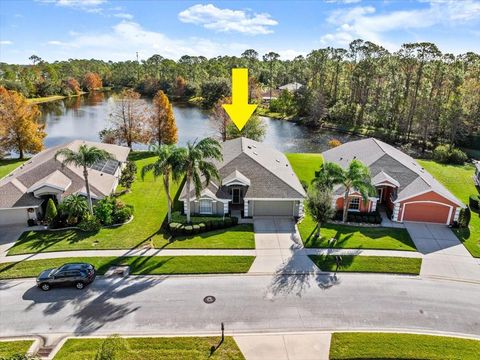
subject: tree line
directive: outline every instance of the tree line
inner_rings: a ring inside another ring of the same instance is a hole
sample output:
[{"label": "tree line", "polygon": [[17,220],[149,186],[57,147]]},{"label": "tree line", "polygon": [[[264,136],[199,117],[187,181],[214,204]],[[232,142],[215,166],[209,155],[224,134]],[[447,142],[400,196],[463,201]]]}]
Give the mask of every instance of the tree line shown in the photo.
[{"label": "tree line", "polygon": [[299,119],[306,125],[313,127],[334,126],[373,134],[388,141],[418,145],[425,149],[444,144],[480,148],[479,130],[480,126],[480,55],[471,52],[455,56],[441,52],[435,44],[426,42],[404,44],[397,52],[390,52],[381,46],[368,41],[355,40],[346,49],[329,47],[311,51],[307,56],[298,56],[292,60],[281,60],[279,54],[272,52],[262,55],[253,49],[246,50],[239,56],[221,56],[208,59],[202,56],[183,56],[177,61],[165,58],[157,54],[139,62],[135,61],[68,60],[49,63],[35,56],[31,57],[31,65],[0,64],[0,84],[10,90],[16,90],[28,98],[68,92],[68,84],[75,80],[81,90],[88,90],[87,74],[97,74],[102,86],[134,89],[141,94],[153,97],[160,90],[173,99],[197,99],[205,108],[212,108],[220,100],[230,95],[231,68],[248,67],[250,77],[250,95],[253,101],[261,102],[262,96],[276,95],[279,86],[294,82],[305,85],[297,91],[280,93],[277,99],[263,107]]}]

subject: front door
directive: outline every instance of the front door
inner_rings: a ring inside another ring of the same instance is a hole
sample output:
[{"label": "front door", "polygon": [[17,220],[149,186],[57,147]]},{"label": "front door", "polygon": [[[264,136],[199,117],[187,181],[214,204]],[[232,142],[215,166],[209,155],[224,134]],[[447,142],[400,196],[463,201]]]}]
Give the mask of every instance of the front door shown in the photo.
[{"label": "front door", "polygon": [[377,196],[379,199],[378,203],[381,203],[379,204],[383,203],[383,192],[384,188],[378,188],[377,191]]},{"label": "front door", "polygon": [[235,204],[240,204],[241,193],[241,189],[239,188],[233,188],[232,191],[232,203]]}]

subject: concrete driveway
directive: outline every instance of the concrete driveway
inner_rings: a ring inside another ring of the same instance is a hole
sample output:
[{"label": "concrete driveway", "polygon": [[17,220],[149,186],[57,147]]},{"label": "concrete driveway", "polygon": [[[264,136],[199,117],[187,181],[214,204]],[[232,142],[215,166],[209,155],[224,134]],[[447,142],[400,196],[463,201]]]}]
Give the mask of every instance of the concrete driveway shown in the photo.
[{"label": "concrete driveway", "polygon": [[21,224],[17,225],[0,226],[0,257],[5,256],[9,248],[12,247],[21,234],[28,229],[25,225]]},{"label": "concrete driveway", "polygon": [[420,276],[442,277],[468,281],[480,281],[480,261],[472,256],[455,235],[447,226],[436,224],[416,223],[406,222],[405,226],[420,253],[424,254]]},{"label": "concrete driveway", "polygon": [[304,250],[302,241],[293,218],[289,217],[256,217],[254,220],[254,226],[256,253],[256,258],[248,273],[274,274],[279,272],[291,274],[308,273],[319,271],[306,254]]}]

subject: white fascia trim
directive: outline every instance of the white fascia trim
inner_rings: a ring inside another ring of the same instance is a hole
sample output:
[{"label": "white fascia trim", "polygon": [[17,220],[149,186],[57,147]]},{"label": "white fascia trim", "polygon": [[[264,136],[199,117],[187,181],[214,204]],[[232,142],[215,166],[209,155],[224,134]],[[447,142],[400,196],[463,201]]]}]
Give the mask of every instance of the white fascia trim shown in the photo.
[{"label": "white fascia trim", "polygon": [[[393,202],[395,203],[400,202],[404,202],[404,201],[412,198],[418,196],[425,194],[429,192],[432,192],[446,199],[455,203],[460,207],[465,208],[466,206],[462,203],[448,198],[432,189],[429,189],[404,198],[398,198]],[[426,201],[419,201],[422,202],[428,202]]]},{"label": "white fascia trim", "polygon": [[221,184],[224,186],[231,186],[235,185],[244,186],[250,186],[250,184],[248,183],[243,182],[237,179],[235,179],[228,182]]},{"label": "white fascia trim", "polygon": [[389,182],[383,182],[379,183],[375,183],[372,185],[376,187],[379,186],[386,186],[388,187],[397,188],[398,186]]},{"label": "white fascia trim", "polygon": [[[349,194],[349,198],[364,198],[360,195],[353,195],[351,194],[353,193]],[[334,195],[333,198],[335,199],[344,198],[344,195]],[[366,199],[373,201],[380,199],[377,197],[369,197]]]},{"label": "white fascia trim", "polygon": [[4,210],[8,210],[23,209],[34,208],[38,208],[41,206],[39,205],[33,205],[35,206],[31,205],[33,206],[26,206],[16,207],[4,208],[0,208],[0,211]]},{"label": "white fascia trim", "polygon": [[62,188],[58,186],[46,183],[37,185],[36,187],[32,187],[27,190],[27,193],[30,193],[42,188],[43,187],[49,187],[63,192],[67,190],[70,186],[72,182],[71,183],[71,179],[68,184],[65,188]]}]

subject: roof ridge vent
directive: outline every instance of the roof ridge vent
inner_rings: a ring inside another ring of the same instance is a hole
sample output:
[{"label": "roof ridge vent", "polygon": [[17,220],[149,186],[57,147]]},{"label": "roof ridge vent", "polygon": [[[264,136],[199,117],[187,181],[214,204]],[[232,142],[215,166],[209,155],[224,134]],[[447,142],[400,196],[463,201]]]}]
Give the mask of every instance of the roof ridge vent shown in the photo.
[{"label": "roof ridge vent", "polygon": [[258,152],[254,151],[253,150],[253,154],[258,155]]}]

